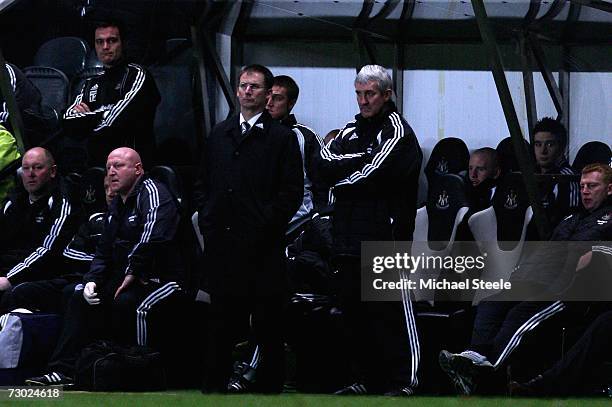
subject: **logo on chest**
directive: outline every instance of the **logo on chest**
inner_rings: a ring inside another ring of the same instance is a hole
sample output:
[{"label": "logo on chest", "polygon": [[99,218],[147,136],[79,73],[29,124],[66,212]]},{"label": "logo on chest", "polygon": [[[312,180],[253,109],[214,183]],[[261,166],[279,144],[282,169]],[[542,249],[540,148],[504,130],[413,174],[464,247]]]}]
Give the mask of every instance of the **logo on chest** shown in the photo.
[{"label": "logo on chest", "polygon": [[98,88],[98,84],[94,84],[90,90],[89,95],[89,101],[91,102],[96,101]]},{"label": "logo on chest", "polygon": [[597,220],[597,224],[600,225],[604,225],[608,223],[612,217],[612,213],[608,213],[604,215],[599,219]]}]

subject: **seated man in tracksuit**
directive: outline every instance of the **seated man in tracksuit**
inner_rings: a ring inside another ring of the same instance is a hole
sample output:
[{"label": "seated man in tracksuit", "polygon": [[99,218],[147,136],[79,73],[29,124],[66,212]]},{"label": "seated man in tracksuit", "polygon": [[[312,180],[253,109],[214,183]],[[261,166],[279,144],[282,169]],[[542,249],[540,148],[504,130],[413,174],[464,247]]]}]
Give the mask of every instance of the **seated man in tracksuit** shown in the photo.
[{"label": "seated man in tracksuit", "polygon": [[[19,284],[5,294],[0,305],[0,313],[7,312],[19,308],[23,308],[33,311],[40,311],[56,313],[62,313],[64,308],[62,302],[66,295],[70,295],[74,288],[73,284],[81,282],[84,275],[88,272],[95,253],[96,247],[104,228],[106,217],[106,212],[99,212],[91,214],[86,222],[80,225],[75,235],[62,252],[63,258],[57,267],[58,271],[56,278],[27,282]],[[110,189],[109,179],[105,177],[104,184],[107,206],[109,206],[116,193]],[[65,294],[64,290],[69,290]]]},{"label": "seated man in tracksuit", "polygon": [[[602,367],[604,363],[612,361],[612,311],[607,311],[597,317],[587,328],[575,344],[551,367],[525,383],[519,383],[512,380],[508,385],[509,394],[513,396],[560,396],[593,395],[611,384]],[[598,298],[609,300],[611,296],[609,290],[609,271],[612,264],[612,248],[608,241],[607,245],[597,245],[581,260],[583,264],[579,264],[577,271],[588,279],[588,293],[594,288],[593,275],[599,271],[606,275],[607,284],[603,288],[606,296]]]},{"label": "seated man in tracksuit", "polygon": [[550,246],[544,251],[533,252],[520,261],[510,277],[512,284],[522,288],[522,292],[530,293],[528,299],[520,302],[504,300],[504,293],[496,295],[495,302],[491,298],[478,304],[471,342],[467,350],[457,354],[442,350],[439,356],[440,367],[449,375],[459,393],[468,394],[474,392],[479,377],[487,371],[498,371],[507,364],[510,356],[515,352],[526,335],[551,317],[567,316],[583,309],[586,304],[579,302],[549,301],[554,298],[566,298],[565,294],[576,285],[576,269],[580,269],[580,263],[591,250],[593,241],[612,241],[612,169],[606,164],[590,164],[583,169],[580,184],[583,209],[563,220],[555,229],[550,241],[571,242],[571,246],[559,245]]},{"label": "seated man in tracksuit", "polygon": [[111,189],[117,193],[109,208],[106,224],[89,271],[83,278],[83,283],[76,286],[67,303],[61,336],[50,361],[47,374],[26,380],[27,385],[69,385],[73,383],[74,367],[81,348],[97,339],[109,337],[121,344],[153,345],[150,339],[157,339],[150,330],[151,319],[155,320],[163,315],[162,309],[178,300],[185,269],[182,252],[177,233],[180,219],[178,203],[164,185],[145,176],[143,166],[137,151],[125,147],[114,150],[109,156],[106,167]]},{"label": "seated man in tracksuit", "polygon": [[47,149],[36,147],[27,151],[22,158],[21,177],[25,191],[16,191],[9,196],[0,209],[0,291],[0,313],[6,312],[5,294],[22,283],[56,278],[61,272],[62,252],[76,231],[80,217],[79,208],[72,205],[68,196],[59,183],[54,158]]}]

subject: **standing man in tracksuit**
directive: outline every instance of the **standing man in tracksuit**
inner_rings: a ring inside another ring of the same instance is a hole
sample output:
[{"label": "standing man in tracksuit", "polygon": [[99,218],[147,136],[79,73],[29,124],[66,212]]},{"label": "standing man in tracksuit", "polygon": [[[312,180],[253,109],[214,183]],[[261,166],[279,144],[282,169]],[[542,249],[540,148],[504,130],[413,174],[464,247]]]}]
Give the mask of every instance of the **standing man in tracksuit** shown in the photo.
[{"label": "standing man in tracksuit", "polygon": [[454,354],[442,349],[439,356],[440,366],[449,376],[459,393],[470,394],[476,390],[480,376],[507,365],[508,360],[520,345],[525,335],[553,316],[567,315],[576,309],[582,309],[583,303],[573,302],[535,300],[545,295],[550,298],[571,289],[575,278],[575,270],[583,268],[591,261],[593,241],[612,241],[612,169],[606,164],[590,164],[583,169],[580,184],[583,209],[565,218],[555,229],[550,240],[572,242],[571,246],[555,245],[544,251],[534,251],[518,263],[510,278],[514,290],[516,286],[531,290],[534,300],[517,301],[504,301],[503,293],[495,297],[497,301],[487,300],[478,305],[470,346],[463,352]]},{"label": "standing man in tracksuit", "polygon": [[160,101],[160,96],[153,78],[142,66],[132,63],[128,63],[123,52],[123,31],[118,22],[104,22],[98,24],[95,30],[95,47],[98,58],[104,67],[103,73],[85,81],[79,93],[64,115],[64,126],[67,136],[74,142],[86,139],[88,159],[87,163],[75,163],[76,166],[104,166],[108,154],[117,147],[126,146],[138,150],[140,155],[148,165],[152,165],[155,142],[153,134],[153,124],[157,105]]},{"label": "standing man in tracksuit", "polygon": [[[117,193],[109,208],[106,224],[89,271],[82,279],[83,284],[77,285],[67,303],[62,331],[58,343],[49,363],[47,374],[26,380],[27,385],[73,385],[75,363],[82,348],[96,339],[109,337],[121,344],[128,345],[134,344],[154,346],[159,337],[152,334],[156,320],[164,317],[164,308],[179,300],[185,271],[183,251],[177,233],[180,221],[179,204],[164,185],[144,175],[144,170],[140,157],[136,151],[126,147],[116,149],[109,155],[106,167],[111,189]],[[160,329],[153,333],[163,333]]]},{"label": "standing man in tracksuit", "polygon": [[334,209],[333,230],[335,254],[348,259],[340,265],[342,308],[348,328],[347,337],[356,366],[354,373],[356,383],[341,390],[337,394],[383,393],[389,395],[412,395],[418,383],[417,374],[420,352],[412,305],[406,294],[402,304],[383,302],[362,302],[360,298],[360,253],[362,241],[410,240],[414,229],[418,180],[423,155],[413,131],[397,110],[392,100],[392,81],[385,69],[377,65],[368,65],[361,69],[354,82],[360,112],[353,121],[348,123],[329,145],[322,147],[320,169],[322,178],[333,186]]}]

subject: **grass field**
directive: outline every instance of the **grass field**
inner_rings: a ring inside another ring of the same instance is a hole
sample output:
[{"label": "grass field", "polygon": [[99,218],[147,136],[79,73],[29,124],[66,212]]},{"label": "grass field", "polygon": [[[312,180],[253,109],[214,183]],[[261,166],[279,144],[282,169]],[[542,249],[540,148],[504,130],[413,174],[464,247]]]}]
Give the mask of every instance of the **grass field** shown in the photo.
[{"label": "grass field", "polygon": [[275,396],[247,395],[241,396],[203,395],[197,391],[169,391],[156,393],[107,393],[65,392],[62,400],[22,400],[8,403],[5,397],[0,401],[0,405],[9,403],[13,406],[23,406],[27,405],[46,406],[70,405],[75,406],[128,406],[133,407],[146,405],[151,406],[206,406],[223,407],[227,406],[272,407],[276,406],[291,407],[345,407],[356,406],[360,407],[369,406],[383,407],[390,406],[431,406],[438,407],[447,406],[451,407],[462,406],[488,407],[541,406],[567,407],[574,406],[610,406],[610,399],[524,399],[469,397],[420,397],[398,398],[366,396],[358,397],[344,397],[324,395],[286,394]]}]

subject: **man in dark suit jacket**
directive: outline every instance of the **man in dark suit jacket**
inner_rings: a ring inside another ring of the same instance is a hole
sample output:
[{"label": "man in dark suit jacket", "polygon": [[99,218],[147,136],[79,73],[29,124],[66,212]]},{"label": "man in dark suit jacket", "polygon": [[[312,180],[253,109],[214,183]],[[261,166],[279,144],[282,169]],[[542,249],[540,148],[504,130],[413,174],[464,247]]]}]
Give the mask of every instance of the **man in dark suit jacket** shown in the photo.
[{"label": "man in dark suit jacket", "polygon": [[199,179],[199,226],[204,239],[205,272],[208,278],[211,297],[211,322],[207,366],[204,382],[204,391],[226,392],[231,369],[231,354],[241,326],[247,326],[251,314],[255,342],[261,346],[262,360],[258,373],[258,392],[281,392],[283,383],[283,344],[281,328],[286,282],[284,263],[285,232],[289,221],[300,205],[303,194],[303,177],[302,162],[297,141],[291,130],[273,120],[265,110],[266,103],[271,91],[273,76],[267,68],[259,65],[250,65],[241,70],[237,92],[241,112],[216,125],[205,144]]}]

